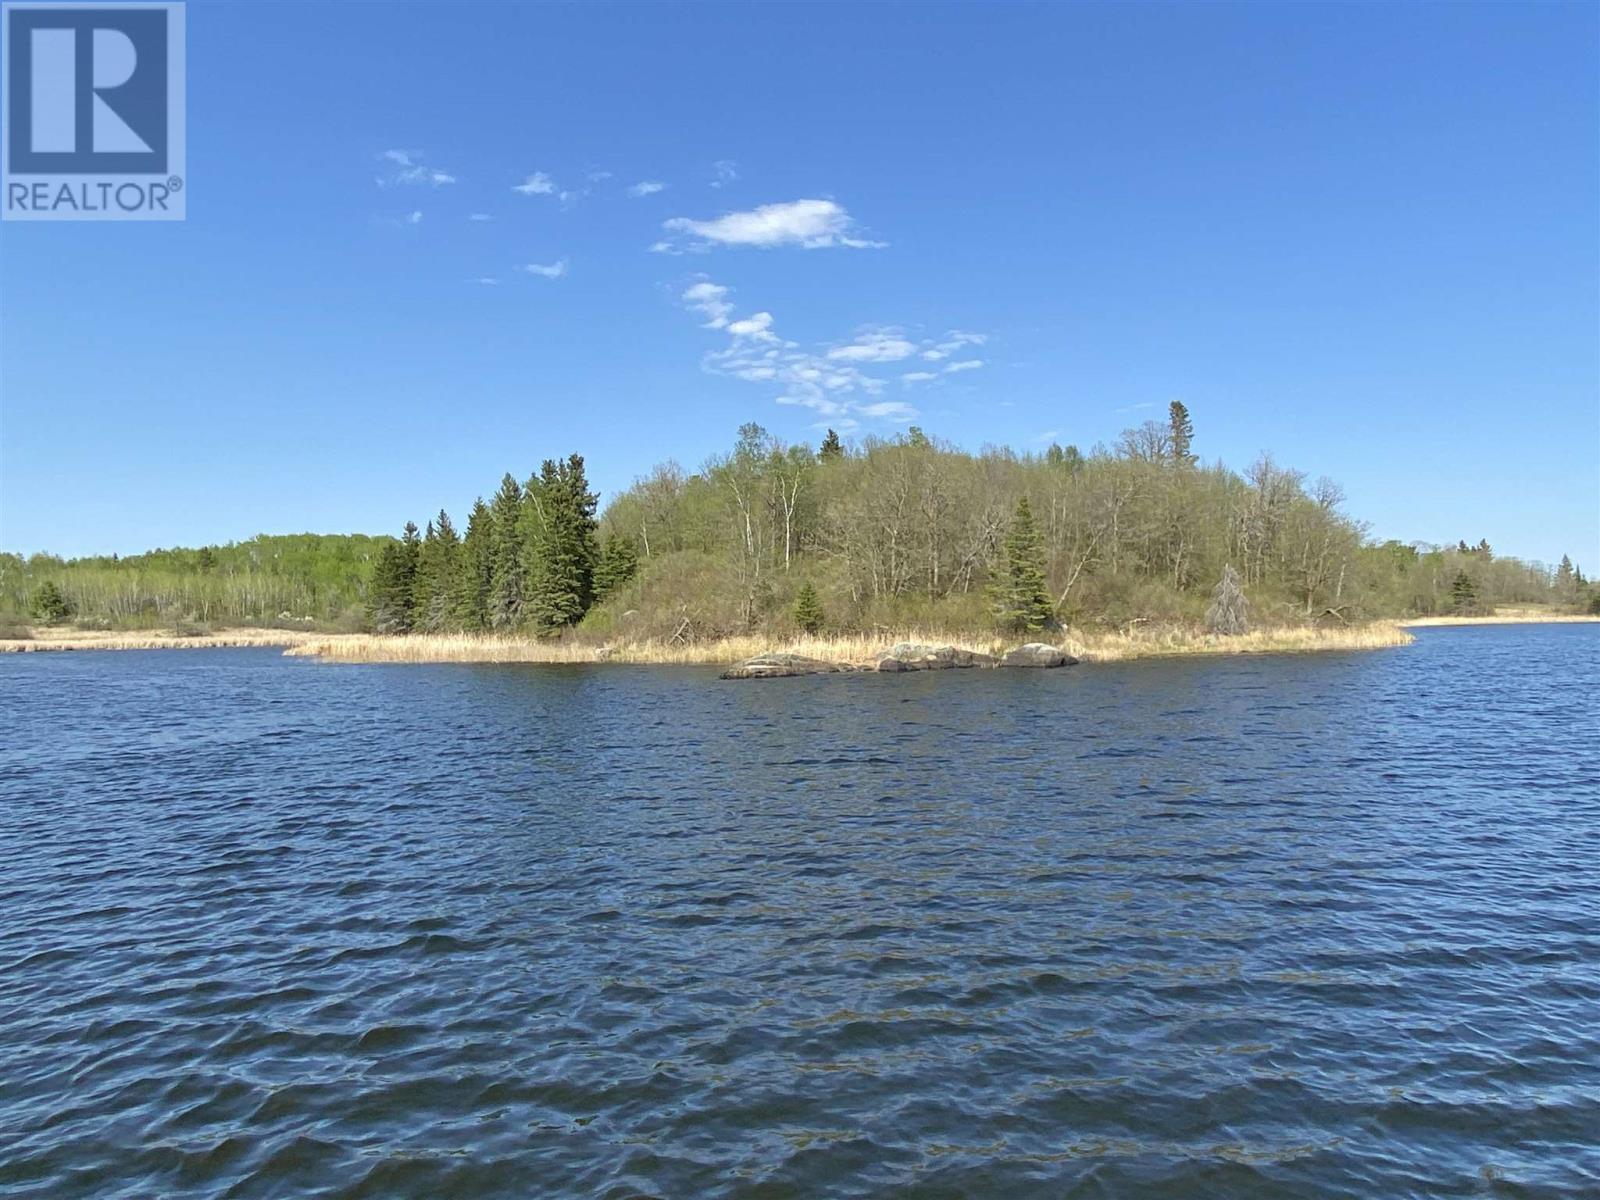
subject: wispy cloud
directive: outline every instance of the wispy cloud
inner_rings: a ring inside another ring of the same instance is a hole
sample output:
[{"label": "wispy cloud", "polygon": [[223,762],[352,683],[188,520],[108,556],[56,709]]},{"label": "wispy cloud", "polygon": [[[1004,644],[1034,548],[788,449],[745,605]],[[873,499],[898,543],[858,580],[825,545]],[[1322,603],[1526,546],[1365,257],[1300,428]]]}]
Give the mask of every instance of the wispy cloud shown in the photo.
[{"label": "wispy cloud", "polygon": [[[801,199],[788,202],[763,205],[751,210],[726,213],[719,217],[702,220],[680,217],[671,218],[662,225],[668,233],[686,239],[682,248],[701,250],[717,246],[750,246],[764,248],[793,245],[808,249],[835,247],[878,248],[886,244],[857,236],[855,223],[844,208],[830,199]],[[654,245],[653,250],[671,252],[681,248],[669,238]]]},{"label": "wispy cloud", "polygon": [[982,368],[986,363],[982,360],[974,360],[959,361],[950,363],[943,368],[944,374],[953,374]]},{"label": "wispy cloud", "polygon": [[706,280],[699,280],[689,287],[681,294],[681,299],[688,307],[706,317],[705,327],[715,329],[726,328],[733,306],[727,299],[729,288]]},{"label": "wispy cloud", "polygon": [[552,264],[529,263],[521,267],[524,272],[551,280],[562,278],[568,273],[568,260],[564,258]]},{"label": "wispy cloud", "polygon": [[[779,336],[772,312],[760,311],[735,319],[730,288],[703,278],[692,283],[679,297],[686,308],[704,318],[703,327],[726,332],[728,344],[703,356],[702,366],[707,372],[767,386],[777,403],[807,408],[839,429],[856,429],[860,424],[850,413],[881,422],[900,423],[916,418],[916,409],[906,402],[876,399],[885,387],[884,381],[862,369],[862,365],[891,360],[900,350],[877,350],[878,358],[834,353],[855,346],[875,346],[896,336],[893,330],[864,330],[854,342],[813,351]],[[915,352],[915,346],[908,342],[902,357]]]},{"label": "wispy cloud", "polygon": [[512,191],[525,195],[555,195],[558,189],[550,176],[542,172],[536,172],[527,176],[523,183],[512,187]]},{"label": "wispy cloud", "polygon": [[663,182],[652,180],[645,180],[632,185],[626,190],[629,197],[640,198],[658,193],[666,189],[667,185]]},{"label": "wispy cloud", "polygon": [[986,335],[954,330],[946,334],[944,339],[922,351],[921,357],[930,362],[942,360],[966,346],[982,346],[987,340]]},{"label": "wispy cloud", "polygon": [[876,329],[863,331],[849,344],[834,347],[827,352],[828,359],[858,362],[893,362],[905,359],[916,353],[917,347],[896,329]]},{"label": "wispy cloud", "polygon": [[467,220],[470,222],[487,222],[494,219],[490,214],[479,212],[468,213]]},{"label": "wispy cloud", "polygon": [[900,377],[903,382],[910,384],[935,380],[939,377],[936,372],[920,371],[903,373]]},{"label": "wispy cloud", "polygon": [[499,281],[493,277],[481,276],[470,281],[480,285],[496,285]]},{"label": "wispy cloud", "polygon": [[420,152],[390,149],[378,156],[382,166],[382,173],[375,178],[380,187],[413,185],[437,187],[457,183],[456,176],[447,171],[424,165]]},{"label": "wispy cloud", "polygon": [[709,184],[713,189],[719,189],[739,178],[739,174],[736,164],[729,160],[720,160],[712,164],[713,177]]}]

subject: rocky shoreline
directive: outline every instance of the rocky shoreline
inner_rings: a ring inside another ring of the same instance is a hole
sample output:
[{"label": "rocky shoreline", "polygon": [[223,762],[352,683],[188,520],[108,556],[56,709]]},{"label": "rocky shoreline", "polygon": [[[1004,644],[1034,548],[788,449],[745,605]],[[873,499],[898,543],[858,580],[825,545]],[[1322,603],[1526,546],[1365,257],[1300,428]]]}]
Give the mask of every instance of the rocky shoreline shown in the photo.
[{"label": "rocky shoreline", "polygon": [[1076,665],[1080,660],[1057,647],[1043,643],[1028,643],[1008,651],[999,657],[957,646],[902,642],[891,647],[874,661],[859,663],[834,662],[791,652],[777,651],[757,655],[722,672],[720,679],[777,678],[824,674],[868,672],[892,673],[931,670],[987,668],[1018,668],[1047,669]]}]

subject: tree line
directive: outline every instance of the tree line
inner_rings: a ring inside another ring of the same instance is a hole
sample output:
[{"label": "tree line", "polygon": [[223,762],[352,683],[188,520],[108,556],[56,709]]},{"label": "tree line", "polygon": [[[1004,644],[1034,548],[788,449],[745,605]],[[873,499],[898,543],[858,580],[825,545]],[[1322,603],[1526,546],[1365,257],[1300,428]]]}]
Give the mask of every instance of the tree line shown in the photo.
[{"label": "tree line", "polygon": [[224,624],[289,620],[388,633],[486,631],[555,635],[576,627],[594,635],[697,639],[750,631],[853,630],[900,627],[1041,629],[1057,624],[1124,626],[1143,621],[1198,623],[1325,621],[1476,611],[1513,603],[1600,609],[1600,592],[1567,557],[1554,569],[1496,554],[1486,541],[1440,547],[1374,540],[1343,510],[1344,492],[1329,479],[1311,480],[1263,455],[1241,472],[1199,458],[1193,419],[1175,402],[1166,418],[1127,430],[1110,446],[1051,445],[1038,454],[991,446],[971,454],[913,427],[901,435],[847,443],[831,430],[815,445],[785,442],[754,423],[741,427],[732,447],[689,473],[671,461],[657,466],[600,508],[580,455],[545,462],[522,482],[508,472],[488,499],[476,500],[461,531],[446,511],[393,537],[261,537],[230,546],[78,560],[0,555],[0,613],[127,624],[192,620]]}]

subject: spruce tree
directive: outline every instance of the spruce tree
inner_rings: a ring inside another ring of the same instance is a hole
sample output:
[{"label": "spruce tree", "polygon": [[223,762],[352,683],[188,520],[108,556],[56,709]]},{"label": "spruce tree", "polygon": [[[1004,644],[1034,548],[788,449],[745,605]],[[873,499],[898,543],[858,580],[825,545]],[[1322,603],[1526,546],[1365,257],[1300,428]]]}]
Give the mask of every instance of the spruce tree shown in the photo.
[{"label": "spruce tree", "polygon": [[435,520],[429,522],[422,546],[417,575],[413,585],[413,610],[415,628],[435,633],[452,625],[452,603],[456,582],[460,544],[459,538],[447,513],[442,509]]},{"label": "spruce tree", "polygon": [[1193,425],[1186,406],[1181,401],[1173,400],[1169,406],[1169,415],[1171,450],[1174,464],[1180,467],[1193,466],[1195,459],[1191,452],[1193,433]]},{"label": "spruce tree", "polygon": [[825,614],[817,594],[810,581],[805,581],[800,589],[795,602],[793,613],[797,625],[807,634],[816,634],[821,630],[825,622]]},{"label": "spruce tree", "polygon": [[1465,569],[1459,571],[1452,582],[1451,588],[1452,606],[1457,612],[1471,612],[1477,608],[1477,595],[1475,585]]},{"label": "spruce tree", "polygon": [[1212,598],[1206,612],[1207,627],[1212,633],[1228,636],[1237,636],[1248,632],[1248,602],[1243,590],[1239,573],[1229,564],[1225,564],[1220,580],[1213,591]]},{"label": "spruce tree", "polygon": [[492,545],[487,618],[490,627],[496,630],[509,630],[522,621],[524,603],[523,536],[523,491],[512,475],[506,473],[491,506]]},{"label": "spruce tree", "polygon": [[631,580],[637,572],[638,556],[633,540],[613,530],[606,535],[594,573],[594,603],[600,603],[619,587]]},{"label": "spruce tree", "polygon": [[55,582],[46,579],[35,594],[31,606],[33,615],[47,624],[54,624],[65,620],[72,614],[72,607],[64,594]]},{"label": "spruce tree", "polygon": [[407,522],[402,541],[387,543],[380,555],[374,574],[369,595],[369,618],[375,631],[381,634],[406,634],[413,630],[414,591],[421,549],[417,528],[414,523]]},{"label": "spruce tree", "polygon": [[838,435],[833,429],[829,428],[820,446],[819,453],[819,459],[826,461],[842,458],[844,454],[844,448]]},{"label": "spruce tree", "polygon": [[588,490],[582,457],[574,454],[561,464],[547,459],[542,466],[536,494],[541,518],[536,538],[537,561],[528,583],[527,608],[536,629],[543,635],[577,623],[589,608],[594,596],[595,541],[597,496]]},{"label": "spruce tree", "polygon": [[1018,632],[1036,632],[1054,624],[1054,608],[1046,587],[1043,542],[1025,495],[1019,500],[1011,526],[1003,545],[1001,572],[994,589],[997,615],[1003,628]]},{"label": "spruce tree", "polygon": [[489,508],[480,497],[475,501],[459,554],[451,606],[453,623],[460,628],[474,633],[488,628],[494,542],[493,519]]}]

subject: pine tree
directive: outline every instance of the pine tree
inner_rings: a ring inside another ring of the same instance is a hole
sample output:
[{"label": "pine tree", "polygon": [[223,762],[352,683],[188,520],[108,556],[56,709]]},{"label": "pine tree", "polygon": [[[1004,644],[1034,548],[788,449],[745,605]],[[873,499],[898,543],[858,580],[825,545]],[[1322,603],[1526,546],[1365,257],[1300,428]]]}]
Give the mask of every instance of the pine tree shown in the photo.
[{"label": "pine tree", "polygon": [[1574,597],[1576,590],[1575,570],[1569,556],[1564,554],[1555,573],[1553,584],[1559,598],[1564,601],[1569,601]]},{"label": "pine tree", "polygon": [[593,602],[597,496],[588,490],[582,457],[573,453],[563,464],[545,460],[535,493],[542,516],[535,540],[538,553],[528,584],[527,608],[536,629],[542,634],[550,634],[579,621]]},{"label": "pine tree", "polygon": [[1043,542],[1025,495],[1019,500],[1010,530],[1003,544],[1003,558],[1000,575],[994,587],[997,615],[1003,627],[1018,632],[1036,632],[1054,624],[1054,608],[1045,585],[1044,555]]},{"label": "pine tree", "polygon": [[793,612],[796,623],[806,634],[817,634],[825,623],[825,614],[818,596],[810,581],[805,581],[797,594]]},{"label": "pine tree", "polygon": [[820,446],[819,457],[824,462],[844,457],[844,449],[838,435],[833,429],[829,428]]},{"label": "pine tree", "polygon": [[1465,570],[1459,570],[1451,584],[1452,607],[1458,612],[1470,612],[1477,608],[1477,593],[1472,579]]},{"label": "pine tree", "polygon": [[72,614],[72,607],[64,594],[53,581],[45,580],[34,595],[31,608],[34,616],[48,624],[55,624],[65,620]]},{"label": "pine tree", "polygon": [[474,632],[488,628],[494,541],[493,518],[489,508],[480,497],[475,501],[459,554],[451,606],[453,623],[461,629]]},{"label": "pine tree", "polygon": [[1229,564],[1225,564],[1221,577],[1213,592],[1212,600],[1206,611],[1207,626],[1212,633],[1229,636],[1237,636],[1248,632],[1248,602],[1243,590],[1239,573]]},{"label": "pine tree", "polygon": [[594,570],[594,602],[599,603],[607,598],[619,587],[631,580],[637,572],[638,556],[633,540],[613,530],[607,534]]},{"label": "pine tree", "polygon": [[488,596],[487,615],[489,627],[498,630],[512,629],[522,621],[524,600],[524,580],[522,534],[523,491],[515,479],[507,472],[491,505],[490,587]]},{"label": "pine tree", "polygon": [[1169,417],[1171,450],[1174,463],[1180,467],[1188,467],[1194,465],[1195,459],[1191,452],[1193,433],[1193,426],[1187,408],[1182,402],[1175,400],[1169,404]]}]

